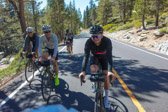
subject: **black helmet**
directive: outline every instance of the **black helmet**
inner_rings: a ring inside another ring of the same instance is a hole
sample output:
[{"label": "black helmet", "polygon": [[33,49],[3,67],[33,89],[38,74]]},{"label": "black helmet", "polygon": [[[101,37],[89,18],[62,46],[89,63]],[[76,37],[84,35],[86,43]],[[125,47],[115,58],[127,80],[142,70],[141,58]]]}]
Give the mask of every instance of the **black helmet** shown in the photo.
[{"label": "black helmet", "polygon": [[69,29],[66,29],[66,33],[70,32],[69,31]]},{"label": "black helmet", "polygon": [[96,34],[103,33],[103,28],[101,26],[97,25],[93,25],[91,29],[90,30],[90,34]]}]

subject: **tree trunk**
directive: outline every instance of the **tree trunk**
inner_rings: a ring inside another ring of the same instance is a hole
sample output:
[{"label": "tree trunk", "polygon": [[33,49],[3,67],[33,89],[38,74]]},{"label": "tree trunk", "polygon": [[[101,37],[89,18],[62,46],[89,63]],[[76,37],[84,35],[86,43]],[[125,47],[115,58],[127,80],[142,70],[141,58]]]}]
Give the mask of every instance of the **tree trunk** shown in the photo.
[{"label": "tree trunk", "polygon": [[156,6],[155,19],[155,27],[157,28],[159,24],[159,0],[156,0]]},{"label": "tree trunk", "polygon": [[124,0],[123,3],[123,23],[126,24],[126,0]]},{"label": "tree trunk", "polygon": [[33,15],[34,23],[35,27],[34,25],[35,29],[35,31],[38,35],[37,24],[37,16],[36,18],[37,15],[35,13],[35,1],[32,1],[32,3]]},{"label": "tree trunk", "polygon": [[19,4],[19,9],[17,6],[15,1],[11,0],[8,1],[12,4],[12,5],[17,13],[19,21],[21,26],[22,32],[24,34],[23,37],[24,39],[26,35],[26,26],[24,12],[24,4],[23,0],[18,0]]},{"label": "tree trunk", "polygon": [[144,22],[145,20],[145,12],[146,4],[146,0],[144,0],[144,6],[143,10],[142,21],[143,29],[146,30]]},{"label": "tree trunk", "polygon": [[22,30],[23,34],[24,32],[24,36],[25,38],[26,30],[26,26],[24,12],[24,4],[23,0],[19,0],[19,12],[20,10],[19,17]]}]

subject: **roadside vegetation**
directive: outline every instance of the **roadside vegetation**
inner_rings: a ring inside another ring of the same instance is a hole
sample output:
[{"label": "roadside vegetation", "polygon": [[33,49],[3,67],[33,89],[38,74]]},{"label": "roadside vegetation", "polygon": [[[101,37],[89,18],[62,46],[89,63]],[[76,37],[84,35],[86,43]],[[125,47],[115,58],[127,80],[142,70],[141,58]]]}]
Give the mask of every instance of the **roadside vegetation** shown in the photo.
[{"label": "roadside vegetation", "polygon": [[91,25],[96,24],[103,26],[104,30],[107,31],[112,32],[122,30],[129,30],[133,28],[146,30],[151,27],[153,27],[156,29],[160,29],[161,32],[167,33],[168,31],[168,24],[167,26],[168,20],[168,0],[104,0],[95,0],[98,1],[98,6],[96,6],[93,0],[90,0],[90,5],[86,7],[86,10],[84,11],[83,26],[85,28],[89,28]]}]

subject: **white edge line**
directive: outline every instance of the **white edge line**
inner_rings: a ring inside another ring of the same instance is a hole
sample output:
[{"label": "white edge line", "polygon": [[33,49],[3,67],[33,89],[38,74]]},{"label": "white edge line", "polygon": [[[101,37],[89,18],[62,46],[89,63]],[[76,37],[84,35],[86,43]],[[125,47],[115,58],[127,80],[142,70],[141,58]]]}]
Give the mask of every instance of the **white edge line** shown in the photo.
[{"label": "white edge line", "polygon": [[[17,92],[27,84],[27,81],[26,81],[23,83],[15,90],[7,97],[0,103],[0,108],[10,100]],[[65,45],[59,52],[62,52],[66,47]],[[38,71],[36,71],[35,74],[34,77],[35,76],[38,74]],[[32,75],[28,78],[31,79],[29,78],[33,77],[33,75]]]},{"label": "white edge line", "polygon": [[163,57],[153,53],[146,51],[136,47],[132,46],[128,44],[126,44],[122,42],[112,39],[112,40],[117,42],[128,46],[139,50],[150,54],[158,57],[163,59],[168,60],[168,58]]}]

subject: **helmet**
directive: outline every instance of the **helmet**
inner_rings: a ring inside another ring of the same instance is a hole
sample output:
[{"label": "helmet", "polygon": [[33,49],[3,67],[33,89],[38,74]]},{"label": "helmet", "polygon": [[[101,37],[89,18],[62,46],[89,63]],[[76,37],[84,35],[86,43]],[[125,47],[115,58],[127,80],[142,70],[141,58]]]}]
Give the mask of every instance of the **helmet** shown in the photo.
[{"label": "helmet", "polygon": [[33,32],[33,28],[31,27],[27,27],[26,32]]},{"label": "helmet", "polygon": [[49,25],[44,25],[42,28],[43,33],[44,32],[47,31],[51,31],[51,26]]},{"label": "helmet", "polygon": [[97,25],[93,25],[91,29],[90,30],[90,34],[96,34],[103,33],[103,28],[101,26]]},{"label": "helmet", "polygon": [[70,32],[69,31],[69,29],[66,29],[66,33]]}]

